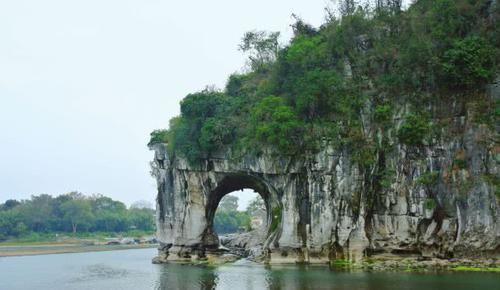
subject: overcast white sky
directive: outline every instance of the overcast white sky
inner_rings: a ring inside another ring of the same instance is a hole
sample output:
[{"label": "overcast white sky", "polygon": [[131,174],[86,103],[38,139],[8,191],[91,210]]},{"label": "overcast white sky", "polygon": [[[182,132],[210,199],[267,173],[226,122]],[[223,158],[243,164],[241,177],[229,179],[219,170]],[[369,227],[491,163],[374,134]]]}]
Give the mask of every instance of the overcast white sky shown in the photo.
[{"label": "overcast white sky", "polygon": [[223,88],[227,76],[243,67],[246,58],[236,49],[244,32],[255,29],[261,30],[282,31],[285,42],[291,34],[292,12],[316,26],[322,23],[328,0],[258,0],[248,1],[226,0],[198,1],[139,0],[0,0],[0,150],[0,202],[10,198],[22,199],[40,193],[60,194],[75,190],[90,194],[101,193],[129,204],[138,200],[154,201],[156,185],[149,174],[149,162],[153,156],[146,146],[150,130],[167,127],[168,120],[179,113],[179,102],[187,93],[199,90],[210,84]]}]

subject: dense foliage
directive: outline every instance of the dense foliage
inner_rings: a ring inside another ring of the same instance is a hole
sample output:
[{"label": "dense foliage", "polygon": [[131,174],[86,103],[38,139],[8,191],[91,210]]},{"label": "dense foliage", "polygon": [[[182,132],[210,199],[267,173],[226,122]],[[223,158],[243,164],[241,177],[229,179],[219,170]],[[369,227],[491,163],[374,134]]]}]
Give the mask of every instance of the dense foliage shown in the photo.
[{"label": "dense foliage", "polygon": [[8,200],[0,206],[0,240],[14,237],[18,237],[32,233],[67,232],[123,232],[131,230],[154,231],[154,210],[139,203],[127,208],[123,203],[101,195],[86,196],[80,193],[73,192],[55,197],[45,194],[33,196],[28,200]]},{"label": "dense foliage", "polygon": [[[247,73],[230,75],[224,91],[206,90],[189,95],[181,102],[181,115],[171,121],[169,129],[152,133],[151,143],[167,142],[171,156],[180,155],[194,162],[229,147],[236,158],[238,152],[257,151],[262,147],[275,148],[277,153],[290,155],[307,150],[315,150],[325,141],[352,151],[353,159],[362,166],[372,163],[375,149],[388,144],[365,137],[362,115],[371,117],[383,130],[392,119],[394,105],[408,103],[413,113],[403,116],[403,123],[396,135],[407,146],[421,146],[432,131],[430,121],[433,117],[424,113],[431,103],[458,97],[479,98],[486,84],[492,80],[497,72],[500,55],[500,8],[487,0],[417,0],[406,10],[401,10],[401,1],[375,1],[374,5],[358,6],[357,1],[342,0],[339,18],[330,13],[327,22],[317,29],[298,19],[293,26],[294,34],[289,46],[277,47],[277,33],[250,32],[245,35],[241,49],[250,55],[251,70]],[[376,110],[372,113],[364,111],[366,103]]]},{"label": "dense foliage", "polygon": [[238,197],[229,195],[225,195],[219,203],[214,219],[214,230],[219,234],[223,234],[234,233],[240,231],[247,231],[252,229],[251,224],[251,220],[253,217],[266,218],[262,216],[262,212],[265,212],[264,202],[261,197],[257,197],[249,203],[245,211],[238,211]]},{"label": "dense foliage", "polygon": [[214,218],[214,229],[216,233],[221,234],[235,233],[239,231],[245,231],[250,229],[250,217],[247,212],[241,211],[232,211],[218,210]]}]

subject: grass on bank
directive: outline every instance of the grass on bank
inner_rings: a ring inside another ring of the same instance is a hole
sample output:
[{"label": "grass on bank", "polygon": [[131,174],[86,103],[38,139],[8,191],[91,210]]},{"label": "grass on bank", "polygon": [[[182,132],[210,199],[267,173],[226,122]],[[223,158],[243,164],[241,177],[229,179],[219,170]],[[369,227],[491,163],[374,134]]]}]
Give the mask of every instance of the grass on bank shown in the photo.
[{"label": "grass on bank", "polygon": [[450,269],[453,271],[472,272],[495,272],[500,273],[500,266],[494,267],[486,267],[486,268],[467,266],[458,266]]},{"label": "grass on bank", "polygon": [[107,238],[134,237],[132,238],[154,236],[156,232],[152,231],[131,230],[126,232],[85,232],[73,234],[74,233],[31,233],[15,238],[11,238],[5,241],[0,242],[0,246],[26,245],[49,244],[55,244],[78,243],[83,241],[81,240],[92,240],[103,241]]}]

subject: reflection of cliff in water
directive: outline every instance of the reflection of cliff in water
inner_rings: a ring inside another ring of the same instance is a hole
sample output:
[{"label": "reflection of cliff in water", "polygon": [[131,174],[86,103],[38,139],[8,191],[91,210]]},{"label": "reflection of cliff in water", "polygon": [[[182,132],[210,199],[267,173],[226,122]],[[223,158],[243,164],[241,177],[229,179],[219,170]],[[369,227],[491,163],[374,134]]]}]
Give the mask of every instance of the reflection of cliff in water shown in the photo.
[{"label": "reflection of cliff in water", "polygon": [[[158,265],[159,275],[155,289],[209,290],[216,289],[220,290],[251,289],[260,290],[264,289],[281,290],[343,289],[368,289],[372,282],[368,273],[333,272],[326,266],[264,266],[244,259],[231,264],[216,267],[194,266],[176,264]],[[383,289],[388,281],[381,279],[381,288],[373,288],[374,290]]]},{"label": "reflection of cliff in water", "polygon": [[190,290],[235,289],[235,285],[240,289],[287,289],[270,287],[270,271],[261,265],[257,265],[252,262],[245,260],[241,260],[233,264],[216,267],[194,266],[170,264],[158,266],[160,276],[154,289],[177,289]]},{"label": "reflection of cliff in water", "polygon": [[248,289],[257,290],[301,290],[324,289],[338,290],[353,289],[368,289],[372,290],[395,289],[417,290],[426,289],[439,289],[434,285],[438,285],[441,290],[497,289],[498,278],[490,273],[452,273],[448,272],[440,273],[380,273],[337,271],[332,271],[328,266],[297,265],[265,266],[245,260],[240,260],[235,263],[216,267],[191,266],[176,264],[156,265],[159,276],[155,285],[154,289],[211,290],[244,290]]},{"label": "reflection of cliff in water", "polygon": [[201,267],[197,267],[178,265],[170,265],[163,267],[159,267],[159,277],[156,281],[155,289],[159,290],[166,289],[201,290],[215,289],[217,280],[216,276],[212,269]]}]

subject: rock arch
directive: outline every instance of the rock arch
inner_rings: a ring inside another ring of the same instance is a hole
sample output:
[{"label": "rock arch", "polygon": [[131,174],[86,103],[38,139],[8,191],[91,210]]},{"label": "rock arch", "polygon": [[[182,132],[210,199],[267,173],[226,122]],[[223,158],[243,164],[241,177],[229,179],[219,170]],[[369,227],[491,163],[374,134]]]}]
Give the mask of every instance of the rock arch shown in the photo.
[{"label": "rock arch", "polygon": [[[317,261],[323,263],[329,262],[332,239],[349,251],[355,248],[360,250],[356,252],[361,255],[367,245],[367,240],[363,230],[364,226],[363,218],[353,218],[351,203],[345,199],[352,199],[352,193],[346,190],[344,183],[348,182],[345,177],[332,174],[335,170],[335,166],[343,166],[339,156],[329,156],[320,163],[309,160],[294,161],[290,159],[276,158],[266,155],[256,158],[252,157],[244,158],[236,161],[226,157],[210,158],[197,165],[191,165],[183,158],[168,158],[165,144],[156,144],[151,147],[155,152],[155,159],[152,163],[152,173],[158,184],[157,212],[158,236],[161,243],[158,261],[170,261],[199,259],[211,254],[216,254],[219,242],[213,230],[213,217],[220,199],[226,194],[239,189],[252,188],[262,196],[266,204],[269,222],[268,231],[262,250],[264,262],[306,262]],[[353,181],[349,186],[358,186]]]},{"label": "rock arch", "polygon": [[[267,183],[265,179],[247,172],[240,172],[238,173],[232,173],[224,174],[224,176],[217,185],[217,187],[208,193],[208,199],[206,205],[206,212],[205,216],[207,220],[207,232],[205,233],[204,240],[209,241],[213,241],[217,239],[216,235],[213,231],[213,220],[220,201],[226,195],[232,192],[245,189],[251,189],[258,193],[264,201],[266,207],[267,217],[266,221],[267,233],[263,244],[264,248],[268,248],[277,238],[277,226],[282,223],[281,214],[283,206],[282,205],[277,190]],[[219,246],[217,242],[214,247]]]},{"label": "rock arch", "polygon": [[[336,259],[361,260],[363,256],[390,253],[401,255],[408,254],[429,257],[471,257],[497,255],[500,241],[500,214],[499,199],[495,195],[495,185],[480,176],[498,174],[497,163],[490,148],[477,142],[478,129],[470,126],[462,136],[463,141],[448,140],[423,148],[412,148],[420,153],[409,155],[409,147],[399,146],[372,167],[364,168],[355,163],[348,150],[336,150],[327,146],[317,153],[291,157],[278,157],[270,153],[233,159],[223,153],[206,159],[193,166],[186,159],[176,156],[172,158],[168,156],[165,144],[154,144],[150,147],[156,153],[152,164],[152,174],[156,179],[158,187],[157,206],[157,234],[160,244],[158,262],[195,260],[218,254],[219,241],[212,228],[214,213],[221,198],[229,192],[249,187],[260,193],[266,203],[270,220],[269,231],[263,246],[262,260],[271,263],[326,263]],[[465,196],[461,190],[465,179],[445,177],[454,174],[453,159],[459,151],[470,157],[472,175],[460,175],[474,180]],[[424,186],[418,182],[430,169],[439,173],[433,197],[436,207],[425,206],[429,198]],[[380,181],[381,176],[386,179],[383,188]],[[383,171],[387,165],[392,169]],[[485,168],[479,164],[489,164]]]}]

